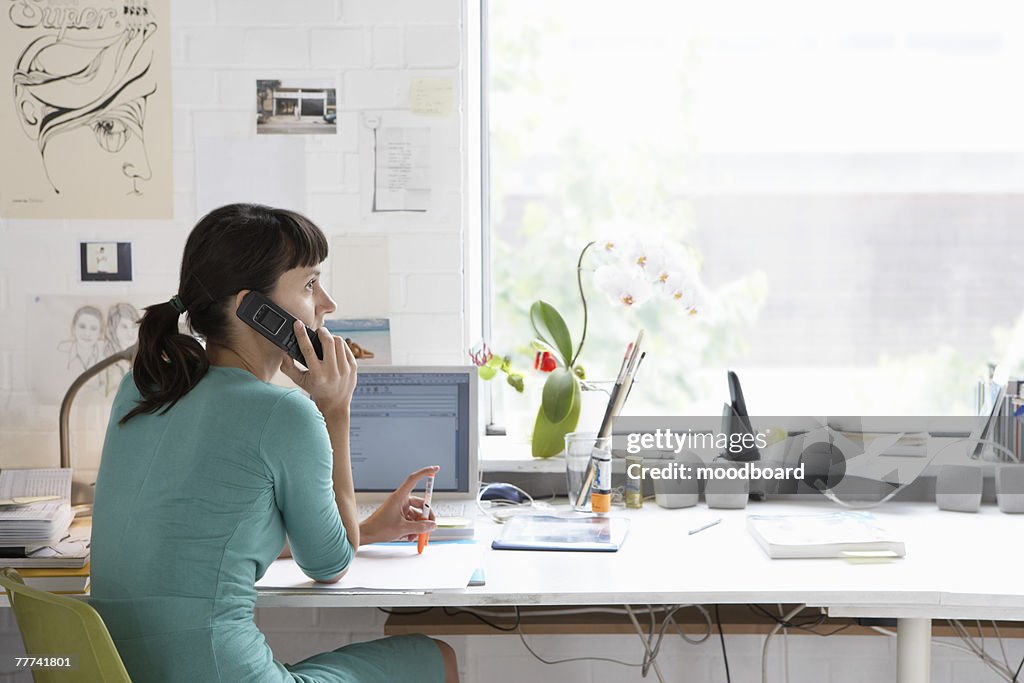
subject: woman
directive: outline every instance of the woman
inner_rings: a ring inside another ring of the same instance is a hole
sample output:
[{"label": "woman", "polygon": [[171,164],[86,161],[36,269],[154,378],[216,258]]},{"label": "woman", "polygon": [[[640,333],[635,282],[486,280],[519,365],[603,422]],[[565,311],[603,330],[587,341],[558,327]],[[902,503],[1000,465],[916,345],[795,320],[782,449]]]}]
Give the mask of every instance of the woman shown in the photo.
[{"label": "woman", "polygon": [[[139,328],[139,348],[132,373],[125,377],[115,398],[96,487],[92,543],[92,603],[104,618],[133,681],[210,682],[457,681],[454,652],[446,644],[421,636],[405,636],[352,645],[287,666],[277,662],[253,621],[256,582],[288,540],[294,560],[310,578],[328,583],[341,579],[359,545],[414,535],[434,528],[434,521],[418,521],[421,500],[409,495],[419,480],[437,469],[431,466],[412,473],[372,517],[358,523],[349,452],[349,406],[356,383],[356,363],[346,344],[321,326],[336,305],[320,284],[320,265],[327,256],[327,239],[311,221],[293,212],[254,205],[230,205],[212,211],[192,230],[184,250],[178,292],[169,302],[148,307]],[[295,316],[300,347],[310,364],[306,371],[234,315],[242,299],[252,289],[263,293]],[[279,368],[310,396],[267,383]],[[323,360],[317,360],[301,323],[316,329],[324,349]],[[177,333],[180,314],[206,342],[205,350],[192,336]]]}]

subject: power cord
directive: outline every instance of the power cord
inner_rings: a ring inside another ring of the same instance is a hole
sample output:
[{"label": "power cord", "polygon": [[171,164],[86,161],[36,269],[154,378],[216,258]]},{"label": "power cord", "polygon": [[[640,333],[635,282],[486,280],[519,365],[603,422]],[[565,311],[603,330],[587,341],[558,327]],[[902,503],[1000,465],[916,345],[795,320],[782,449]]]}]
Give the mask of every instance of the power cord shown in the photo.
[{"label": "power cord", "polygon": [[719,605],[715,604],[715,619],[719,634],[721,647],[722,651],[727,683],[731,683],[731,678],[723,630],[720,616]]}]

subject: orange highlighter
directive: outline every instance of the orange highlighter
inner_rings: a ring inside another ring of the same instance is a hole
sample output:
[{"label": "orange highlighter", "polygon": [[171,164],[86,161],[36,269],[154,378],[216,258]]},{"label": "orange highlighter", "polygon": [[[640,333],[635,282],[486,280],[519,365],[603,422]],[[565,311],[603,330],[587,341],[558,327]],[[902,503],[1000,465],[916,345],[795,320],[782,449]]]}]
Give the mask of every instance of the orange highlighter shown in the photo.
[{"label": "orange highlighter", "polygon": [[[435,478],[435,474],[427,474],[425,486],[425,492],[423,498],[422,515],[421,520],[429,520],[430,516],[430,510],[432,494]],[[429,541],[429,532],[423,532],[418,535],[418,554],[422,554]]]}]

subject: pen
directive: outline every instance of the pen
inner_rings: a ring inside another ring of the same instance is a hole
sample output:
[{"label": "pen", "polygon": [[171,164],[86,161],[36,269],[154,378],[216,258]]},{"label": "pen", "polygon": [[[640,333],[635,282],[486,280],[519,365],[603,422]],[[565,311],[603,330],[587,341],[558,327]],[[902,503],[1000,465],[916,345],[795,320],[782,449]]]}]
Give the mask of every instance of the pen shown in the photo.
[{"label": "pen", "polygon": [[709,528],[719,524],[722,520],[720,517],[702,526],[689,530],[688,535],[692,535]]},{"label": "pen", "polygon": [[[423,500],[422,515],[421,520],[429,520],[432,494],[435,478],[435,474],[432,473],[427,475]],[[418,535],[418,554],[421,554],[428,543],[429,539],[429,532],[423,532]]]}]

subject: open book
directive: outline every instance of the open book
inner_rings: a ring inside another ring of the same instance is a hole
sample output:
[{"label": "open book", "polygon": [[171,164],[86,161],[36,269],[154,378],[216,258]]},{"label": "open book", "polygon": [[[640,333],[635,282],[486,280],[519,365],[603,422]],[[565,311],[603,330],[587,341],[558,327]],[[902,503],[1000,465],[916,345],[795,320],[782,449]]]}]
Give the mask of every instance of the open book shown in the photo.
[{"label": "open book", "polygon": [[747,519],[748,530],[771,558],[858,558],[903,557],[906,553],[905,544],[879,526],[871,513],[848,511],[838,511],[831,513],[804,515],[750,515]]}]

